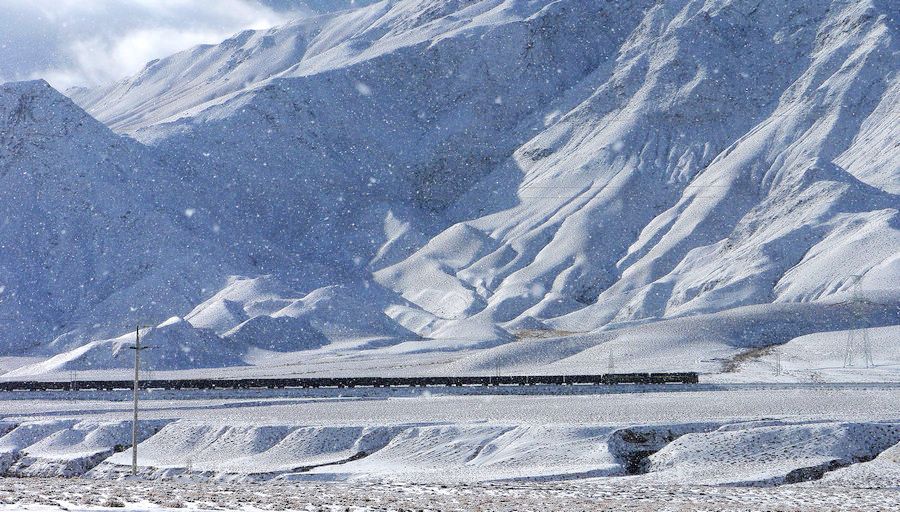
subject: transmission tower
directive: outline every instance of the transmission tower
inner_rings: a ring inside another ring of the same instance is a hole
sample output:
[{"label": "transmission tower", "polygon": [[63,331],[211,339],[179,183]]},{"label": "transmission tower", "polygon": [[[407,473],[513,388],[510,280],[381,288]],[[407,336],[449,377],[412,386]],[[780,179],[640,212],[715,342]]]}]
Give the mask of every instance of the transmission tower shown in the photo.
[{"label": "transmission tower", "polygon": [[[871,368],[875,366],[872,355],[870,342],[867,328],[861,328],[848,330],[843,367],[855,367],[855,354],[862,352],[863,364],[865,368]],[[852,295],[850,307],[856,320],[861,324],[865,322],[865,304],[861,292],[861,275],[854,275],[850,277],[853,281]]]}]

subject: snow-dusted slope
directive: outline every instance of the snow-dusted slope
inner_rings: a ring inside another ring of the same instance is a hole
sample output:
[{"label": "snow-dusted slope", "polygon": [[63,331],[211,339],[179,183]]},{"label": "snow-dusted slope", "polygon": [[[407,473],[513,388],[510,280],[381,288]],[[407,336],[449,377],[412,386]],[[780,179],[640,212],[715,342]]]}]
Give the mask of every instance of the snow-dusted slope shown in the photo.
[{"label": "snow-dusted slope", "polygon": [[171,315],[170,311],[186,308],[202,297],[202,289],[221,282],[216,276],[234,265],[234,257],[190,223],[182,212],[190,203],[183,186],[140,145],[110,131],[44,82],[25,82],[0,86],[0,251],[0,347],[7,354],[62,336],[54,345],[55,350],[97,334],[117,334],[138,322],[159,321]]},{"label": "snow-dusted slope", "polygon": [[228,286],[190,312],[186,318],[194,327],[211,329],[241,345],[252,345],[284,352],[313,348],[335,341],[358,339],[376,339],[397,340],[415,338],[415,334],[385,315],[384,310],[399,302],[395,295],[369,283],[337,285],[317,289],[305,294],[298,294],[285,287],[271,276],[262,276],[257,278],[232,278]]},{"label": "snow-dusted slope", "polygon": [[[212,368],[245,364],[241,356],[245,347],[236,345],[232,340],[222,340],[212,330],[196,328],[177,316],[154,327],[141,330],[142,344],[150,349],[141,354],[143,368],[153,370],[178,370],[196,368]],[[111,339],[94,341],[66,352],[61,353],[42,362],[20,368],[9,372],[7,376],[12,377],[59,372],[124,368],[134,368],[134,351],[129,349],[135,345],[135,332]]]},{"label": "snow-dusted slope", "polygon": [[[451,212],[464,224],[452,227],[410,258],[377,274],[379,279],[428,309],[438,307],[429,290],[452,290],[466,313],[495,322],[521,322],[529,317],[545,318],[555,328],[583,331],[612,322],[709,312],[747,304],[820,300],[847,290],[855,282],[850,276],[864,274],[862,287],[887,292],[888,300],[897,300],[898,197],[889,193],[900,175],[897,149],[890,150],[871,171],[848,165],[850,154],[859,154],[869,141],[858,136],[861,124],[886,127],[897,122],[897,26],[878,3],[839,4],[826,11],[826,3],[786,3],[787,12],[728,2],[670,2],[650,8],[620,49],[614,65],[600,68],[588,79],[590,94],[530,141],[455,204]],[[445,249],[431,250],[438,239]]]},{"label": "snow-dusted slope", "polygon": [[[896,421],[867,421],[863,422],[768,419],[617,426],[598,424],[437,423],[353,425],[308,425],[264,419],[256,423],[201,420],[152,420],[140,422],[139,473],[150,479],[191,478],[199,480],[275,481],[296,480],[344,481],[357,479],[452,483],[513,480],[566,480],[603,477],[606,483],[661,485],[678,484],[774,486],[816,480],[824,476],[824,484],[896,488],[897,443],[900,427]],[[0,472],[8,476],[86,476],[90,478],[117,478],[131,471],[130,422],[88,419],[29,419],[0,427]]]},{"label": "snow-dusted slope", "polygon": [[[396,262],[428,240],[425,235],[446,225],[439,212],[528,138],[544,107],[607,59],[621,36],[603,31],[604,18],[625,16],[638,8],[605,7],[599,14],[591,3],[424,2],[383,2],[349,13],[306,20],[262,33],[245,33],[214,47],[202,47],[160,61],[99,97],[77,97],[91,113],[157,148],[171,164],[192,178],[213,184],[208,193],[212,205],[241,204],[240,208],[221,210],[223,231],[254,229],[308,261],[326,261],[336,279]],[[138,124],[119,124],[122,115],[142,118]],[[162,101],[147,101],[157,95],[156,80],[166,92]],[[166,97],[180,102],[169,110]],[[294,52],[282,59],[269,53]]]},{"label": "snow-dusted slope", "polygon": [[822,482],[826,485],[851,485],[863,488],[877,488],[900,489],[900,442],[892,447],[882,452],[871,461],[843,468],[826,475]]},{"label": "snow-dusted slope", "polygon": [[[228,246],[238,262],[226,268],[218,254],[202,265],[183,266],[203,251],[184,241],[150,245],[172,247],[170,276],[184,276],[199,289],[162,291],[156,306],[242,346],[281,351],[308,349],[346,339],[376,339],[381,344],[422,337],[506,342],[520,330],[551,329],[561,336],[681,317],[687,325],[700,314],[751,315],[750,332],[724,329],[704,342],[688,327],[640,343],[697,365],[691,346],[733,357],[734,349],[760,346],[759,338],[781,343],[800,335],[861,325],[892,325],[900,298],[900,195],[898,22],[890,1],[780,1],[776,7],[743,0],[680,0],[669,2],[594,2],[586,0],[394,0],[309,18],[269,30],[243,32],[218,45],[198,47],[149,64],[141,73],[104,89],[73,92],[75,101],[97,118],[140,142],[114,137],[94,122],[90,139],[109,140],[167,170],[144,188],[165,196],[172,188],[198,189],[174,201],[157,201],[160,209],[191,214],[173,216],[194,237]],[[496,349],[525,364],[603,356],[602,342],[632,343],[624,336],[594,333]],[[65,292],[69,312],[78,304],[87,319],[100,307],[74,292]],[[158,284],[172,278],[131,276],[116,282]],[[75,144],[51,162],[81,161]],[[478,354],[456,365],[469,371],[483,366]],[[47,323],[32,338],[70,327]],[[275,289],[255,280],[271,273]],[[103,302],[107,315],[124,301]],[[854,319],[875,307],[878,318]],[[17,137],[30,140],[25,129],[12,125]],[[818,318],[833,306],[838,319]],[[115,231],[122,236],[135,233],[128,225]],[[48,274],[34,267],[22,276]],[[99,268],[82,273],[97,280]]]}]

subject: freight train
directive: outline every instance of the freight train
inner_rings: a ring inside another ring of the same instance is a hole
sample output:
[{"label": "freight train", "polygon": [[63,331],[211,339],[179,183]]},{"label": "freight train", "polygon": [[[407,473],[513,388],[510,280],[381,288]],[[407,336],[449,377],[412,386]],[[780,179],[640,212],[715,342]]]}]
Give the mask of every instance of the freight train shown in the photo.
[{"label": "freight train", "polygon": [[[139,381],[139,388],[146,389],[178,390],[183,389],[275,389],[298,388],[354,388],[359,387],[388,388],[392,387],[533,386],[647,384],[697,384],[700,378],[696,372],[675,372],[671,373],[614,373],[591,375],[529,375],[400,377],[334,377],[278,378],[207,379],[156,379]],[[133,380],[83,380],[79,381],[10,381],[0,382],[0,391],[62,391],[85,390],[124,390],[133,388]]]}]

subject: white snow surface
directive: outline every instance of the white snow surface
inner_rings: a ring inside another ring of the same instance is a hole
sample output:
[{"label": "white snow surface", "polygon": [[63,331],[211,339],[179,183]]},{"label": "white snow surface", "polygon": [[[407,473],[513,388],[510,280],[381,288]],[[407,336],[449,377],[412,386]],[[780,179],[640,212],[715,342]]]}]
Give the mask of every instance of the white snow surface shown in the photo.
[{"label": "white snow surface", "polygon": [[868,460],[900,442],[900,426],[893,424],[845,424],[823,423],[785,425],[778,422],[761,421],[758,425],[724,426],[713,432],[685,434],[649,457],[649,477],[656,482],[674,482],[713,485],[717,484],[766,485],[796,482],[814,478],[803,473],[820,469],[823,473],[838,467]]},{"label": "white snow surface", "polygon": [[823,479],[823,483],[830,485],[851,485],[866,488],[900,490],[900,442],[898,444],[882,452],[871,461],[853,465],[826,474]]},{"label": "white snow surface", "polygon": [[[211,368],[244,364],[240,349],[227,340],[219,338],[212,330],[195,328],[181,318],[174,317],[158,326],[142,330],[141,339],[143,367],[179,370],[194,368]],[[56,355],[44,361],[7,372],[8,377],[56,372],[75,371],[85,369],[134,369],[135,334],[131,333],[113,339],[94,341],[73,350]]]},{"label": "white snow surface", "polygon": [[650,511],[671,512],[690,510],[711,510],[735,512],[746,510],[864,511],[897,509],[900,501],[895,491],[866,489],[851,487],[726,487],[655,485],[623,485],[605,482],[523,482],[470,484],[451,486],[445,484],[367,481],[342,483],[324,482],[255,483],[133,480],[117,481],[54,478],[34,479],[0,478],[0,510],[22,512],[95,511],[271,510],[380,512],[387,510],[488,510],[499,512],[524,512],[582,510]]},{"label": "white snow surface", "polygon": [[[891,488],[890,478],[896,474],[900,424],[896,409],[897,385],[802,386],[691,390],[674,388],[663,391],[595,390],[573,396],[436,394],[423,390],[401,397],[388,390],[352,393],[348,396],[299,391],[292,396],[252,392],[197,393],[193,396],[146,393],[143,400],[138,464],[141,478],[228,481],[391,481],[456,485],[493,481],[600,481],[630,485],[740,485],[775,486],[802,483],[854,487]],[[0,476],[85,476],[91,478],[121,478],[131,471],[129,404],[126,393],[90,394],[33,393],[0,400]]]},{"label": "white snow surface", "polygon": [[[6,425],[5,434],[0,440],[0,472],[8,476],[80,476],[115,453],[131,446],[132,423],[127,421],[100,421],[63,419],[35,421],[16,425]],[[149,421],[140,424],[138,440],[143,440],[156,433],[165,422]]]},{"label": "white snow surface", "polygon": [[[217,45],[203,45],[148,64],[140,73],[106,88],[71,91],[73,102],[38,81],[0,87],[0,204],[0,354],[51,358],[13,371],[8,377],[123,368],[109,348],[125,342],[131,325],[158,325],[171,317],[183,318],[148,368],[159,371],[222,366],[241,373],[251,364],[261,374],[347,371],[429,373],[598,371],[610,360],[621,370],[698,370],[724,379],[768,379],[771,354],[731,364],[746,351],[784,343],[784,379],[897,380],[900,289],[900,145],[900,57],[896,9],[890,1],[784,0],[767,9],[739,0],[596,2],[584,0],[386,0],[304,19],[268,30],[243,32]],[[835,369],[841,339],[866,326],[879,345],[875,372]]]}]

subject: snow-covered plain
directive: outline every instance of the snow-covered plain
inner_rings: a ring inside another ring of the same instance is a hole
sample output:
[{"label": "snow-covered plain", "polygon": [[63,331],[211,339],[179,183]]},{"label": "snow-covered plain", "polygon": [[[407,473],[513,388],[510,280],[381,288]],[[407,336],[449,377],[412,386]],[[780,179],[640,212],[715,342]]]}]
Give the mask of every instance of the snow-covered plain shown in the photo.
[{"label": "snow-covered plain", "polygon": [[[651,482],[773,485],[816,479],[828,470],[874,459],[887,469],[897,464],[892,452],[900,442],[900,417],[897,409],[900,387],[885,384],[820,385],[717,386],[698,390],[685,385],[645,389],[586,387],[567,395],[547,395],[545,390],[511,388],[507,394],[471,394],[467,391],[416,390],[274,391],[169,393],[147,392],[142,403],[141,474],[150,478],[196,478],[234,480],[316,480],[379,479],[452,483],[503,480],[614,477],[640,473]],[[5,475],[84,475],[101,478],[121,476],[130,466],[130,452],[126,453],[130,406],[127,392],[22,393],[0,397],[4,435],[0,439],[0,458]]]},{"label": "snow-covered plain", "polygon": [[159,482],[40,479],[0,479],[0,510],[47,512],[68,511],[159,510],[255,510],[324,512],[425,511],[458,511],[489,510],[498,512],[596,510],[648,512],[742,511],[753,510],[810,512],[833,511],[890,511],[900,505],[897,492],[888,490],[867,490],[827,486],[762,488],[648,485],[617,485],[604,482],[503,483],[469,484],[455,486],[402,483],[270,483],[264,484]]},{"label": "snow-covered plain", "polygon": [[[0,501],[18,511],[33,506],[73,509],[115,507],[120,503],[136,509],[175,508],[305,508],[306,499],[316,507],[359,506],[361,510],[390,510],[416,503],[419,509],[567,509],[590,501],[629,510],[688,510],[701,505],[723,510],[761,505],[780,510],[889,509],[900,501],[898,448],[900,444],[899,384],[745,384],[572,387],[562,394],[543,388],[279,390],[147,392],[142,395],[138,470],[141,481],[129,480],[131,405],[128,392],[31,392],[0,395],[0,476],[30,477],[0,481],[0,489],[15,489]],[[52,476],[78,477],[64,482],[34,478]]]},{"label": "snow-covered plain", "polygon": [[520,395],[444,395],[435,390],[411,390],[406,394],[385,390],[352,390],[344,397],[297,391],[293,397],[270,392],[199,392],[193,397],[144,396],[138,480],[122,479],[130,470],[128,395],[120,392],[96,396],[26,393],[0,400],[0,462],[3,475],[29,478],[0,478],[0,510],[216,509],[221,510],[392,510],[598,510],[890,510],[900,504],[897,451],[900,444],[899,390],[895,385],[844,385],[741,387],[699,391],[676,388],[651,393],[586,389],[572,396]]}]

